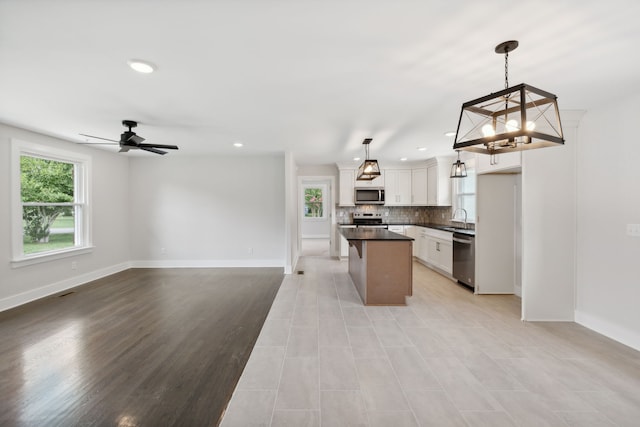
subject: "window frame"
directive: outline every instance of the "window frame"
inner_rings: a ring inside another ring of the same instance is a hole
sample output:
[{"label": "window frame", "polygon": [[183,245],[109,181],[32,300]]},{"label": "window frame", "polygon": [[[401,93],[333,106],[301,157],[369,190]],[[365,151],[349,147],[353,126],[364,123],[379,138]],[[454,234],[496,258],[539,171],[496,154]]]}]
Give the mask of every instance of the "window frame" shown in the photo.
[{"label": "window frame", "polygon": [[[310,183],[308,184],[303,184],[302,189],[302,203],[303,201],[302,217],[303,221],[311,221],[309,222],[318,221],[325,221],[328,219],[327,206],[327,184],[316,184]],[[305,212],[304,205],[306,204],[305,199],[305,193],[307,188],[319,188],[322,192],[322,211],[323,215],[316,217],[306,217]]]},{"label": "window frame", "polygon": [[[455,213],[458,208],[462,208],[460,201],[462,196],[474,196],[474,216],[468,216],[466,223],[471,224],[475,224],[477,219],[477,173],[475,165],[475,159],[474,158],[464,160],[467,173],[467,178],[452,178],[452,213]],[[459,192],[460,180],[468,179],[472,175],[475,183],[473,192]]]},{"label": "window frame", "polygon": [[[45,145],[12,139],[11,144],[11,249],[11,264],[13,268],[21,267],[91,252],[93,248],[92,239],[90,191],[91,187],[91,157],[74,152]],[[74,164],[74,199],[72,203],[76,214],[74,225],[75,246],[71,247],[27,254],[24,253],[23,238],[23,204],[21,194],[21,164],[20,160],[22,156],[27,156]]]}]

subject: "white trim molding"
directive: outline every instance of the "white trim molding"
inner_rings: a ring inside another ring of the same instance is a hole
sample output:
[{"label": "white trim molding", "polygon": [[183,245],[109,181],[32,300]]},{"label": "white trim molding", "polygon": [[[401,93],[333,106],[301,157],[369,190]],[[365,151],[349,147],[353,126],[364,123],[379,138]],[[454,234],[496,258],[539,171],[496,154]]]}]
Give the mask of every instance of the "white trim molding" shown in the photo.
[{"label": "white trim molding", "polygon": [[640,351],[640,333],[636,330],[629,329],[593,315],[576,310],[575,313],[575,322],[585,327],[616,341]]}]

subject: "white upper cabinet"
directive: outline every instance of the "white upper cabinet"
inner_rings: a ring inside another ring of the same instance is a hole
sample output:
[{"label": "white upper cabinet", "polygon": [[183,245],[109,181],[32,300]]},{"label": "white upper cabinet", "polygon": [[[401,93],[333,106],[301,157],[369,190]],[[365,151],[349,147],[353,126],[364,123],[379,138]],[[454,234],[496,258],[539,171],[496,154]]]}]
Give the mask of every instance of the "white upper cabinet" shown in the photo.
[{"label": "white upper cabinet", "polygon": [[484,174],[514,169],[518,170],[521,166],[521,152],[512,152],[508,153],[491,155],[481,154],[476,154],[476,174]]},{"label": "white upper cabinet", "polygon": [[452,158],[436,158],[428,160],[427,164],[427,206],[451,206],[451,185],[450,171],[453,160]]},{"label": "white upper cabinet", "polygon": [[339,206],[355,206],[354,201],[354,197],[355,169],[340,169],[339,174]]},{"label": "white upper cabinet", "polygon": [[412,169],[411,183],[412,193],[412,197],[411,204],[415,206],[427,206],[427,167],[421,167]]},{"label": "white upper cabinet", "polygon": [[412,173],[410,169],[384,169],[385,191],[385,206],[407,206],[411,205],[411,201],[412,189],[411,185],[412,179]]}]

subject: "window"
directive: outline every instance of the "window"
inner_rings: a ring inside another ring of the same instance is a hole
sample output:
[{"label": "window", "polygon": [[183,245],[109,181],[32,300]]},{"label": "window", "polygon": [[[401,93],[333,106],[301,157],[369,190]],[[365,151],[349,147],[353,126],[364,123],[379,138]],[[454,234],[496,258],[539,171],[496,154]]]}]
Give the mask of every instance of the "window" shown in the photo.
[{"label": "window", "polygon": [[[469,160],[465,160],[465,164],[467,173],[467,178],[458,178],[452,179],[453,183],[453,208],[455,213],[456,209],[464,209],[467,213],[467,223],[475,223],[476,219],[476,177],[474,161],[473,159]],[[464,218],[464,214],[457,213],[456,218],[460,219]]]},{"label": "window", "polygon": [[304,219],[326,219],[326,185],[309,185],[304,187]]},{"label": "window", "polygon": [[90,162],[89,157],[49,147],[13,140],[12,145],[12,244],[14,266],[26,265],[87,250],[91,247],[89,227],[88,181]]}]

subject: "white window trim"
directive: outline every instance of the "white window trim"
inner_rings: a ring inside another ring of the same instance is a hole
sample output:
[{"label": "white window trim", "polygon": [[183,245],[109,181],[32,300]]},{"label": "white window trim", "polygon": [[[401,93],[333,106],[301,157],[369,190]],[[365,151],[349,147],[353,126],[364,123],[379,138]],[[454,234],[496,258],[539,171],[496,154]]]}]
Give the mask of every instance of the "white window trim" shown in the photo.
[{"label": "white window trim", "polygon": [[[475,176],[476,182],[476,187],[473,193],[458,193],[457,189],[457,185],[453,185],[452,192],[452,212],[455,212],[458,207],[459,209],[459,195],[468,195],[473,194],[476,199],[476,208],[477,206],[477,172],[475,166],[475,161],[474,157],[469,159],[462,159],[465,163],[467,172],[471,173]],[[468,217],[466,222],[469,224],[475,224],[477,219],[475,215],[471,217]],[[466,179],[464,178],[453,178],[452,181],[459,179]],[[477,210],[476,213],[477,216]]]},{"label": "white window trim", "polygon": [[323,221],[327,221],[328,217],[327,208],[327,184],[314,184],[311,183],[307,184],[303,184],[302,189],[302,197],[301,195],[303,207],[305,203],[305,190],[308,188],[319,188],[322,190],[322,194],[323,202],[322,200],[323,212],[323,216],[319,217],[306,217],[304,214],[304,207],[302,210],[302,217],[303,221],[310,222]]},{"label": "white window trim", "polygon": [[[74,152],[39,144],[32,143],[15,139],[11,139],[11,219],[12,253],[11,266],[15,268],[46,262],[90,252],[92,251],[91,202],[91,157]],[[24,254],[23,245],[22,209],[21,190],[20,160],[22,155],[38,157],[65,162],[69,162],[79,165],[75,169],[76,190],[75,199],[83,204],[83,216],[76,221],[76,235],[80,235],[82,239],[78,246],[28,255]]]}]

